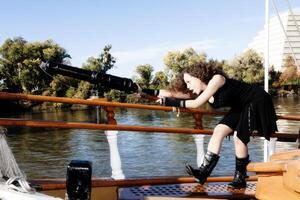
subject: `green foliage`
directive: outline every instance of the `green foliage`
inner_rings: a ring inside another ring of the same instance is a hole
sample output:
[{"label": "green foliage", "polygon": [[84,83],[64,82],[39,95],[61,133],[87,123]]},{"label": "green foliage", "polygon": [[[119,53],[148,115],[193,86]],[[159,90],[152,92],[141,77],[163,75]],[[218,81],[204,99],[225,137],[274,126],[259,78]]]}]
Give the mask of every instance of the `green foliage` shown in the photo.
[{"label": "green foliage", "polygon": [[[86,62],[82,67],[83,68],[89,70],[96,71],[101,73],[105,73],[109,70],[113,68],[116,61],[116,60],[112,55],[111,57],[110,51],[112,47],[111,45],[106,45],[101,53],[98,58],[92,57],[88,58]],[[80,81],[74,95],[74,97],[79,98],[85,98],[83,99],[89,98],[90,94],[90,91],[93,87],[93,85],[89,83],[84,81]],[[112,98],[118,98],[113,93]]]},{"label": "green foliage", "polygon": [[272,86],[270,87],[277,88],[280,86],[279,80],[282,73],[279,71],[275,71],[274,67],[272,66],[271,70],[269,72],[269,84]]},{"label": "green foliage", "polygon": [[[156,72],[155,76],[153,78],[153,74],[152,74],[154,70],[152,66],[148,64],[143,64],[145,65],[139,65],[136,67],[136,71],[137,75],[135,75],[132,79],[133,81],[137,83],[143,88],[158,89],[165,88],[168,83],[166,74],[164,72],[160,71],[161,72]],[[151,101],[144,99],[137,98],[137,94],[130,94],[126,96],[126,102],[131,103],[151,103]]]},{"label": "green foliage", "polygon": [[80,98],[85,99],[89,98],[90,94],[90,90],[92,89],[92,85],[88,82],[84,81],[80,81],[73,97],[76,98]]},{"label": "green foliage", "polygon": [[152,66],[148,64],[144,64],[146,65],[138,65],[136,68],[136,72],[138,73],[139,77],[136,81],[141,87],[144,87],[149,88],[150,84],[151,84],[152,78],[153,77],[152,73],[154,70]]},{"label": "green foliage", "polygon": [[71,87],[67,89],[66,93],[66,97],[72,98],[76,93],[76,89],[73,87]]},{"label": "green foliage", "polygon": [[112,47],[111,45],[106,45],[101,53],[98,58],[92,57],[88,58],[87,63],[83,65],[83,68],[104,73],[106,73],[108,70],[113,68],[116,61],[116,59],[115,58],[111,56],[110,51]]},{"label": "green foliage", "polygon": [[[0,48],[0,89],[12,92],[35,94],[40,94],[52,96],[62,96],[82,98],[88,98],[90,90],[93,86],[89,83],[59,75],[57,76],[51,77],[41,70],[39,66],[42,61],[46,61],[65,62],[65,59],[70,57],[66,52],[66,50],[60,47],[51,40],[48,40],[44,42],[28,42],[22,38],[7,39]],[[109,52],[111,48],[111,45],[106,45],[98,58],[91,57],[87,60],[87,64],[84,66],[86,69],[98,71],[102,73],[105,73],[114,66],[115,60]],[[56,107],[66,106],[64,104],[52,104]]]},{"label": "green foliage", "polygon": [[156,89],[166,88],[169,84],[167,75],[162,71],[159,71],[155,73],[152,83],[152,86]]},{"label": "green foliage", "polygon": [[44,42],[34,42],[30,43],[23,39],[19,37],[20,38],[7,39],[4,43],[0,48],[0,76],[1,88],[9,91],[14,92],[41,94],[43,91],[48,89],[50,84],[51,80],[39,67],[41,61],[50,60],[62,62],[61,61],[66,58],[70,58],[70,57],[63,48],[60,47],[51,40],[48,40]]},{"label": "green foliage", "polygon": [[143,101],[141,99],[137,98],[137,96],[133,94],[129,94],[128,96],[127,94],[126,101],[128,103],[137,103]]},{"label": "green foliage", "polygon": [[264,69],[263,60],[261,56],[253,50],[250,49],[242,54],[234,58],[231,63],[227,64],[225,64],[223,68],[226,73],[227,73],[229,77],[244,81],[244,82],[253,83],[262,83],[264,79]]},{"label": "green foliage", "polygon": [[206,61],[207,55],[203,53],[197,53],[193,48],[190,48],[186,49],[182,52],[178,51],[174,51],[168,52],[166,56],[164,58],[164,62],[167,75],[169,79],[172,79],[180,72],[185,68],[196,63]]},{"label": "green foliage", "polygon": [[106,95],[107,99],[109,99],[111,101],[126,102],[127,94],[124,92],[119,90],[115,90],[113,89],[109,91]]}]

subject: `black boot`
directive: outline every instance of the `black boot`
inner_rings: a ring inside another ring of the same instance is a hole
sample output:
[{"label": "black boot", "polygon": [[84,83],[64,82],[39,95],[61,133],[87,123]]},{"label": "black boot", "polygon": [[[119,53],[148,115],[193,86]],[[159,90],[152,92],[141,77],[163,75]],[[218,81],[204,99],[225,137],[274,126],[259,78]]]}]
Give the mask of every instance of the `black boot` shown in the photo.
[{"label": "black boot", "polygon": [[246,168],[249,162],[250,162],[249,158],[249,154],[246,158],[240,158],[236,157],[236,169],[233,181],[232,182],[228,184],[228,187],[236,189],[246,188],[246,180],[244,180],[248,177],[247,175]]},{"label": "black boot", "polygon": [[188,174],[194,176],[196,181],[200,183],[200,184],[204,184],[206,181],[208,176],[209,176],[216,165],[219,159],[219,155],[213,153],[208,151],[205,156],[202,165],[197,169],[195,169],[189,165],[186,166],[186,170]]}]

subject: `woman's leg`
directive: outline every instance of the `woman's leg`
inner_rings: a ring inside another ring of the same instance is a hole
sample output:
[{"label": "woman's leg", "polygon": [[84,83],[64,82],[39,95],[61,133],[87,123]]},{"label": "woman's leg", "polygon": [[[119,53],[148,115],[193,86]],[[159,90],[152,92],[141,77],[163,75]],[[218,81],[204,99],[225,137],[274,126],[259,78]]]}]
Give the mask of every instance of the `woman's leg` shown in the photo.
[{"label": "woman's leg", "polygon": [[234,178],[232,182],[230,184],[229,182],[229,187],[234,188],[240,189],[241,188],[245,188],[246,186],[246,176],[247,178],[246,168],[249,162],[248,150],[247,145],[242,142],[237,136],[236,131],[234,134],[234,139],[236,158],[236,168]]},{"label": "woman's leg", "polygon": [[237,137],[237,133],[235,131],[234,133],[234,137],[233,137],[234,139],[235,153],[238,158],[244,158],[248,156],[248,149],[247,145],[246,145]]},{"label": "woman's leg", "polygon": [[219,124],[214,128],[213,135],[212,134],[211,138],[208,145],[208,151],[213,153],[219,155],[221,148],[223,140],[223,139],[231,133],[234,131],[228,126],[224,124]]},{"label": "woman's leg", "polygon": [[229,135],[232,131],[232,129],[228,127],[229,126],[222,124],[218,124],[220,125],[217,125],[210,140],[208,150],[201,165],[198,169],[195,169],[189,165],[186,166],[187,173],[195,177],[196,180],[201,184],[205,183],[205,180],[206,182],[208,176],[209,176],[216,165],[219,159],[219,155],[221,147],[222,142],[225,136]]}]

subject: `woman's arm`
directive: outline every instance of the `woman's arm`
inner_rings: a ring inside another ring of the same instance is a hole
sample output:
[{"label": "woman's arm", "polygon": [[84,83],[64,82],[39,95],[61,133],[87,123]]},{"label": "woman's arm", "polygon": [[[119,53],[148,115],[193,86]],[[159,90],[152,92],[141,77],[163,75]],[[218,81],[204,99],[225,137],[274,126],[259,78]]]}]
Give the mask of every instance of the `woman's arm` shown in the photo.
[{"label": "woman's arm", "polygon": [[168,97],[182,99],[189,99],[191,98],[190,94],[188,94],[180,92],[171,91],[167,90],[161,90],[163,89],[159,90],[159,95],[157,96],[161,98],[164,97]]},{"label": "woman's arm", "polygon": [[225,80],[224,76],[220,75],[214,75],[212,79],[209,82],[206,88],[196,99],[192,100],[186,100],[185,103],[185,107],[188,108],[195,108],[199,107],[206,102],[213,96],[218,89],[224,85],[225,81]]},{"label": "woman's arm", "polygon": [[181,92],[177,92],[168,90],[160,89],[161,90],[155,89],[142,89],[142,88],[138,86],[138,91],[136,91],[140,94],[143,94],[153,96],[155,96],[159,98],[169,97],[173,98],[184,99],[189,99],[191,98],[190,94],[185,93]]}]

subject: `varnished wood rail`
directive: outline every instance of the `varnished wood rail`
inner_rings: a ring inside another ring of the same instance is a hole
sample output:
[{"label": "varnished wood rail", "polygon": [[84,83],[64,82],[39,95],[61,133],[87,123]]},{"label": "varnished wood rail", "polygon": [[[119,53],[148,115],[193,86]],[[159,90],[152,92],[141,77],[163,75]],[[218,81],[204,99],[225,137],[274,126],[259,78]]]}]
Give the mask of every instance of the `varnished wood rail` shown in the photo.
[{"label": "varnished wood rail", "polygon": [[[7,100],[23,100],[39,102],[55,102],[59,103],[78,104],[94,106],[117,107],[128,108],[143,109],[150,110],[173,111],[173,107],[168,107],[156,105],[131,104],[129,103],[110,102],[101,100],[93,99],[95,100],[87,100],[75,98],[58,97],[54,97],[37,95],[33,95],[14,93],[0,92],[0,99]],[[197,113],[215,115],[223,115],[227,113],[225,112],[216,111],[212,111],[201,109],[188,109],[180,108],[181,113],[182,112]],[[300,121],[300,116],[286,115],[277,115],[278,119],[282,119]]]},{"label": "varnished wood rail", "polygon": [[[114,130],[125,131],[148,132],[157,132],[166,133],[189,134],[201,134],[210,135],[214,132],[209,129],[204,129],[182,128],[159,127],[151,126],[140,126],[132,125],[110,124],[98,124],[92,123],[70,122],[66,122],[48,121],[42,120],[44,121],[30,120],[17,119],[5,118],[0,118],[0,125],[5,126],[17,126],[36,127],[53,128],[76,129],[82,129],[105,130]],[[270,137],[274,137],[278,138],[278,141],[285,141],[294,142],[298,139],[299,135],[298,134],[280,133],[275,133]],[[253,136],[259,136],[258,134]]]},{"label": "varnished wood rail", "polygon": [[[116,180],[109,178],[93,178],[92,181],[92,187],[109,187],[113,186],[122,187],[139,186],[148,185],[155,185],[174,184],[191,183],[195,183],[195,182],[194,178],[190,177],[177,177],[173,176],[175,177],[163,177],[141,178],[129,178],[122,180]],[[66,180],[64,179],[33,179],[35,180],[30,180],[31,185],[36,185],[38,190],[39,189],[44,191],[46,190],[50,190],[65,189],[66,187]],[[223,176],[221,177],[208,177],[207,182],[228,182],[232,181],[233,177],[231,176]],[[258,177],[258,176],[254,175],[256,176],[249,176],[248,181],[257,181]]]},{"label": "varnished wood rail", "polygon": [[277,115],[278,119],[291,120],[296,121],[300,121],[300,116],[290,115]]},{"label": "varnished wood rail", "polygon": [[[113,107],[130,108],[152,110],[169,111],[173,111],[173,107],[168,107],[156,105],[151,105],[135,104],[114,102],[110,102],[103,100],[96,99],[90,100],[79,99],[75,98],[55,97],[35,95],[20,94],[14,93],[0,92],[0,99],[7,100],[13,100],[43,102],[55,102],[73,104],[78,104],[94,106],[103,106],[107,112],[108,124],[79,123],[77,122],[64,122],[42,121],[38,121],[18,119],[10,119],[4,118],[0,119],[0,125],[7,126],[23,126],[36,127],[59,128],[74,128],[85,129],[108,130],[133,131],[150,132],[175,133],[186,134],[205,134],[210,135],[212,134],[212,130],[203,129],[202,124],[202,117],[204,114],[209,115],[223,115],[227,112],[222,112],[206,110],[202,109],[188,109],[180,108],[180,112],[185,112],[192,113],[194,117],[195,121],[195,128],[178,128],[145,126],[123,125],[118,125],[114,118],[114,114]],[[271,136],[278,138],[278,141],[288,141],[293,142],[299,139],[300,134],[276,133]],[[279,119],[291,120],[300,121],[300,116],[288,116],[278,115]],[[252,136],[258,136],[257,134]]]},{"label": "varnished wood rail", "polygon": [[[82,99],[74,98],[59,97],[55,97],[36,95],[31,95],[14,93],[0,92],[0,99],[7,100],[23,100],[39,102],[56,102],[58,103],[77,104],[95,106],[115,107],[128,108],[141,109],[152,110],[169,111],[173,111],[173,108],[171,107],[162,106],[158,105],[154,105],[134,104],[128,103],[110,102],[101,100],[93,99],[86,100]],[[227,112],[220,112],[212,111],[201,109],[188,109],[180,108],[180,112],[198,113],[216,115],[222,115],[226,113]]]},{"label": "varnished wood rail", "polygon": [[112,130],[127,131],[150,132],[174,133],[187,134],[212,134],[211,130],[196,129],[188,128],[176,128],[148,126],[123,125],[105,124],[86,123],[74,122],[66,122],[46,121],[42,121],[26,120],[18,119],[0,118],[0,125],[7,126],[18,126],[35,127],[54,128],[77,129],[82,129],[105,130]]}]

